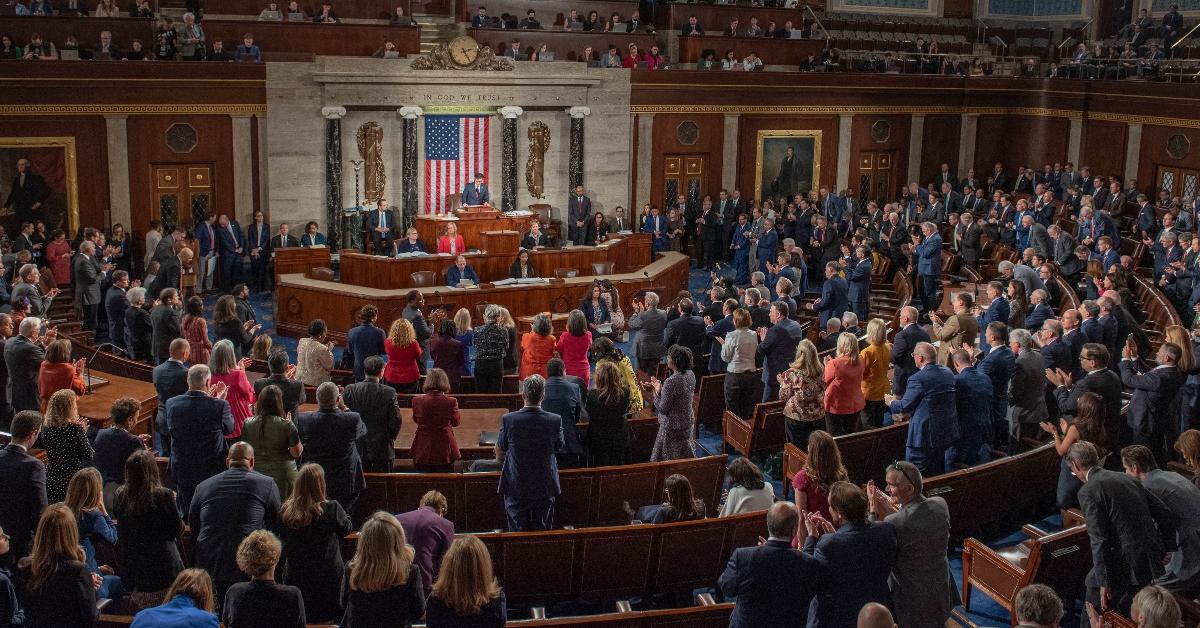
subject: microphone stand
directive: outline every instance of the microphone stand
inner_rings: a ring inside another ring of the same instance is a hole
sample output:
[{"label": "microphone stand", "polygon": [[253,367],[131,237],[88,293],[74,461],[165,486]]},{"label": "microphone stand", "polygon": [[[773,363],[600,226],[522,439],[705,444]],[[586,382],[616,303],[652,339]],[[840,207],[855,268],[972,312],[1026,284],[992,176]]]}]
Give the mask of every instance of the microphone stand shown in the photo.
[{"label": "microphone stand", "polygon": [[86,359],[84,363],[84,375],[87,381],[86,394],[93,394],[93,388],[92,379],[90,375],[90,364],[105,347],[109,347],[118,351],[124,353],[121,349],[110,342],[106,342],[97,346],[89,358]]}]

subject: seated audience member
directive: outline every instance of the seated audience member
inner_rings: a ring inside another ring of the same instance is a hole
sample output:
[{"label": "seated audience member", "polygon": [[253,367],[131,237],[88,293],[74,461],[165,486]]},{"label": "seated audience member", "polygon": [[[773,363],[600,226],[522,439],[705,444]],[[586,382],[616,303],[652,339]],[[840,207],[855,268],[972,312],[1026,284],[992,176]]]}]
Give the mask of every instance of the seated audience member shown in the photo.
[{"label": "seated audience member", "polygon": [[529,250],[523,248],[518,252],[518,256],[510,268],[510,272],[509,277],[515,279],[535,278],[539,275],[530,260],[531,255]]},{"label": "seated audience member", "polygon": [[668,352],[667,365],[670,375],[663,383],[652,375],[646,392],[653,392],[653,407],[659,423],[659,428],[651,455],[651,462],[695,457],[696,444],[693,432],[693,406],[692,401],[696,386],[696,377],[693,371],[693,354],[688,348],[673,344]]},{"label": "seated audience member", "polygon": [[467,252],[467,248],[463,236],[459,235],[456,223],[450,221],[447,225],[445,234],[438,238],[437,247],[437,253],[442,254],[447,253],[453,255],[461,255]]},{"label": "seated audience member", "polygon": [[548,235],[542,232],[539,221],[535,220],[530,222],[530,230],[521,240],[520,247],[528,251],[531,251],[541,247],[545,247],[549,245],[549,239]]},{"label": "seated audience member", "polygon": [[390,17],[389,22],[390,26],[416,26],[416,21],[407,15],[403,6],[396,6],[393,13]]},{"label": "seated audience member", "polygon": [[313,18],[314,23],[336,24],[341,22],[327,0],[326,2],[322,2],[321,9]]},{"label": "seated audience member", "polygon": [[427,601],[426,612],[426,625],[430,628],[458,628],[468,626],[479,628],[498,628],[506,625],[507,615],[505,595],[499,584],[493,576],[492,561],[486,546],[477,536],[469,535],[455,539],[443,559],[440,572]]},{"label": "seated audience member", "polygon": [[275,580],[276,567],[280,560],[282,552],[281,544],[274,534],[266,530],[256,530],[247,535],[238,545],[236,558],[238,568],[250,578],[250,582],[240,582],[231,586],[225,596],[222,615],[225,625],[231,628],[264,628],[287,627],[302,628],[306,627],[305,603],[299,589],[293,586],[277,584]]},{"label": "seated audience member", "polygon": [[112,515],[120,522],[118,529],[118,557],[123,569],[122,587],[140,601],[161,600],[160,592],[168,588],[184,566],[176,543],[183,531],[183,521],[179,514],[174,493],[161,485],[158,468],[152,451],[140,450],[129,457],[124,464],[125,483],[115,491]]},{"label": "seated audience member", "polygon": [[103,544],[115,544],[117,540],[117,531],[113,521],[104,507],[101,476],[96,469],[89,467],[80,470],[72,477],[64,503],[70,508],[78,523],[80,543],[84,550],[86,563],[90,572],[102,581],[96,592],[97,597],[112,599],[121,597],[123,592],[121,578],[112,574],[112,569],[109,565],[99,566],[97,556],[97,546]]},{"label": "seated audience member", "polygon": [[249,363],[248,359],[240,362],[236,357],[236,350],[227,338],[217,341],[210,357],[209,366],[211,380],[216,384],[224,385],[225,389],[224,399],[228,402],[234,421],[234,429],[227,437],[232,440],[240,437],[244,423],[252,416],[255,399],[254,391],[247,378],[245,370]]},{"label": "seated audience member", "polygon": [[362,526],[354,556],[348,564],[349,572],[345,612],[340,623],[341,628],[370,628],[390,626],[410,626],[425,614],[425,606],[420,571],[414,559],[414,549],[408,545],[404,529],[393,515],[379,511],[370,516]]},{"label": "seated audience member", "polygon": [[17,578],[20,583],[18,594],[19,603],[25,614],[26,625],[33,626],[91,627],[97,625],[99,614],[96,604],[96,577],[88,568],[78,534],[78,525],[70,508],[64,504],[52,504],[42,512],[33,541],[31,555],[20,560],[17,567]]},{"label": "seated audience member", "polygon": [[1062,602],[1054,590],[1043,584],[1031,584],[1019,590],[1014,601],[1013,612],[1018,626],[1057,628],[1064,615]]},{"label": "seated audience member", "polygon": [[301,592],[306,619],[315,622],[331,622],[340,619],[343,611],[344,569],[340,548],[341,541],[352,529],[351,520],[338,502],[326,498],[324,472],[319,465],[307,464],[300,469],[290,496],[281,506],[279,531],[283,547],[284,571],[281,579],[286,584],[297,588]]},{"label": "seated audience member", "polygon": [[93,440],[94,453],[93,461],[102,476],[104,500],[106,510],[112,510],[113,496],[117,488],[125,482],[124,465],[130,455],[145,448],[145,441],[129,431],[130,425],[140,408],[140,404],[136,400],[129,397],[122,397],[113,403],[110,413],[111,426],[98,431]]},{"label": "seated audience member", "polygon": [[521,381],[520,385],[524,408],[501,416],[501,427],[495,448],[496,456],[503,466],[498,491],[504,498],[508,531],[546,530],[552,527],[554,502],[560,491],[558,468],[555,453],[564,447],[563,420],[557,415],[544,411],[541,406],[545,393],[545,380],[539,375],[533,375]]},{"label": "seated audience member", "polygon": [[829,501],[831,521],[811,512],[805,514],[803,527],[805,531],[804,552],[814,556],[825,566],[827,578],[822,582],[814,604],[810,610],[810,622],[818,626],[852,626],[862,605],[872,602],[888,605],[891,601],[888,581],[897,557],[897,534],[894,526],[887,522],[872,522],[868,520],[868,500],[862,488],[841,480],[831,485]]},{"label": "seated audience member", "polygon": [[454,524],[445,517],[448,510],[446,497],[437,491],[428,491],[422,496],[417,509],[396,515],[414,552],[414,561],[420,570],[423,596],[427,598],[440,569],[445,555],[455,537]]},{"label": "seated audience member", "polygon": [[758,545],[735,549],[718,581],[718,588],[726,601],[735,601],[735,606],[730,623],[730,628],[780,628],[803,625],[811,603],[825,575],[825,568],[818,560],[807,554],[793,550],[791,546],[800,525],[800,516],[796,509],[786,501],[771,505],[766,515],[768,539]]},{"label": "seated audience member", "polygon": [[417,427],[410,450],[410,455],[417,469],[426,472],[448,472],[452,470],[454,462],[461,458],[453,429],[459,426],[461,419],[457,400],[450,395],[450,385],[446,372],[439,368],[433,368],[427,373],[423,388],[423,393],[412,398],[412,418]]},{"label": "seated audience member", "polygon": [[389,335],[383,343],[388,360],[383,376],[384,381],[394,388],[399,394],[414,394],[418,392],[420,376],[419,362],[423,359],[421,346],[417,339],[413,324],[402,316],[395,319],[389,329]]},{"label": "seated audience member", "polygon": [[397,241],[395,245],[397,254],[427,253],[426,245],[419,237],[418,231],[413,227],[409,227],[406,232],[405,238]]},{"label": "seated audience member", "polygon": [[848,473],[843,465],[837,443],[829,433],[819,429],[810,433],[806,445],[807,458],[802,469],[793,476],[792,485],[795,492],[795,502],[797,510],[803,513],[815,513],[829,520],[833,517],[829,510],[829,490],[834,483],[848,481]]},{"label": "seated audience member", "polygon": [[731,462],[727,469],[729,488],[719,512],[718,516],[722,517],[768,509],[774,502],[774,493],[773,486],[765,480],[761,470],[751,461],[743,457],[739,457]]},{"label": "seated audience member", "polygon": [[364,472],[383,473],[390,472],[394,456],[394,441],[400,430],[401,422],[395,390],[380,381],[385,362],[378,356],[369,356],[364,363],[364,380],[346,387],[343,393],[343,398],[349,410],[358,414],[366,427],[366,435],[358,445],[363,461]]},{"label": "seated audience member", "polygon": [[295,21],[305,22],[309,21],[307,11],[299,6],[297,0],[291,0],[288,5],[285,12],[286,21],[290,22]]},{"label": "seated audience member", "polygon": [[130,628],[219,628],[220,624],[214,612],[215,602],[211,577],[202,569],[190,568],[180,572],[166,592],[165,601],[161,605],[139,611],[134,617]]},{"label": "seated audience member", "polygon": [[602,212],[596,212],[591,220],[584,228],[584,244],[591,246],[597,245],[604,242],[607,238],[609,227]]},{"label": "seated audience member", "polygon": [[319,224],[315,221],[310,221],[305,224],[304,232],[300,239],[300,247],[315,247],[328,246],[328,240],[325,234],[319,233]]},{"label": "seated audience member", "polygon": [[[309,323],[308,336],[299,340],[296,351],[297,355],[295,378],[304,385],[311,386],[318,386],[330,379],[334,364],[332,349],[334,345],[333,341],[327,339],[327,327],[324,319],[314,319]],[[348,336],[347,342],[348,350],[350,345]]]},{"label": "seated audience member", "polygon": [[246,33],[243,37],[243,42],[237,46],[233,57],[234,61],[241,63],[262,63],[262,53],[260,48],[254,43],[254,39],[252,33]]},{"label": "seated audience member", "polygon": [[45,422],[40,438],[47,460],[46,493],[49,504],[65,499],[69,481],[76,471],[93,465],[94,448],[88,437],[78,414],[76,394],[70,390],[57,390],[51,397],[46,409]]},{"label": "seated audience member", "polygon": [[258,17],[258,21],[282,21],[283,17],[277,3],[272,2],[267,5],[269,6],[261,11]]},{"label": "seated audience member", "polygon": [[[1178,602],[1173,594],[1163,587],[1156,585],[1147,585],[1134,596],[1131,606],[1130,616],[1139,628],[1168,628],[1181,625],[1182,613]],[[1089,617],[1095,617],[1092,621],[1092,625],[1098,626],[1103,624],[1094,615],[1098,614],[1093,606],[1089,603],[1088,608]]]},{"label": "seated audience member", "polygon": [[480,280],[474,269],[467,264],[466,259],[462,254],[456,257],[455,265],[451,267],[446,271],[447,285],[454,288],[479,285]]},{"label": "seated audience member", "polygon": [[38,388],[41,394],[41,407],[44,412],[51,395],[58,390],[70,389],[78,395],[84,394],[85,386],[82,375],[86,361],[85,357],[71,363],[72,344],[69,339],[62,338],[53,341],[46,348],[45,357],[39,368],[38,381]]},{"label": "seated audience member", "polygon": [[445,319],[440,322],[437,335],[429,340],[429,353],[434,368],[438,368],[444,371],[448,379],[450,387],[448,393],[459,393],[461,388],[461,376],[468,374],[468,348],[457,338],[458,330],[454,320]]},{"label": "seated audience member", "polygon": [[664,481],[664,503],[640,507],[635,513],[632,509],[627,509],[633,520],[651,524],[660,524],[696,520],[705,518],[705,505],[702,500],[694,498],[692,485],[685,475],[673,474]]},{"label": "seated audience member", "polygon": [[273,385],[279,388],[283,396],[283,402],[286,413],[295,416],[300,404],[305,400],[304,384],[293,377],[296,370],[289,366],[287,353],[281,346],[270,351],[266,359],[270,375],[255,380],[253,387],[257,398],[265,387]]},{"label": "seated audience member", "polygon": [[277,386],[269,385],[261,390],[254,407],[254,415],[245,423],[242,434],[242,441],[252,445],[256,454],[256,471],[270,477],[275,481],[281,500],[287,500],[297,473],[295,459],[301,456],[304,448],[300,440],[295,423],[288,418],[281,391]]},{"label": "seated audience member", "polygon": [[213,42],[211,50],[207,54],[207,56],[203,59],[207,61],[224,62],[229,62],[233,61],[233,56],[229,51],[224,48],[224,44],[222,39],[216,38]]},{"label": "seated audience member", "polygon": [[1195,596],[1200,589],[1200,499],[1200,490],[1181,474],[1159,469],[1150,449],[1142,445],[1131,445],[1122,449],[1120,453],[1123,466],[1126,474],[1140,481],[1147,491],[1159,498],[1177,519],[1176,538],[1179,550],[1170,554],[1170,561],[1166,566],[1166,572],[1154,582],[1169,590],[1190,597]]}]

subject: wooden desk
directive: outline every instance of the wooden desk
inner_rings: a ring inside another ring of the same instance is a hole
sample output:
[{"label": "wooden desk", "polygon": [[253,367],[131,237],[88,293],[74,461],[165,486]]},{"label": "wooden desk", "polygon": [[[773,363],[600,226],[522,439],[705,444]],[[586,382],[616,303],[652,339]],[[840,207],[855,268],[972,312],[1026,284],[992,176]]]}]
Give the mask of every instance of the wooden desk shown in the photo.
[{"label": "wooden desk", "polygon": [[[509,410],[501,408],[493,409],[460,409],[461,424],[454,429],[455,438],[460,448],[478,448],[480,434],[484,432],[498,432],[500,428],[500,419]],[[395,447],[402,449],[410,449],[414,440],[416,429],[416,425],[412,418],[412,408],[400,408],[401,430],[395,441]]]},{"label": "wooden desk", "polygon": [[226,49],[232,51],[242,40],[244,34],[248,32],[254,35],[255,42],[263,51],[264,60],[271,61],[273,53],[303,53],[317,55],[348,56],[370,56],[387,40],[393,42],[402,57],[420,52],[420,27],[395,27],[387,25],[363,24],[326,24],[293,22],[289,23],[207,19],[202,23],[209,44],[217,38],[223,39]]},{"label": "wooden desk", "polygon": [[[381,312],[376,324],[385,329],[401,314],[406,304],[406,289],[385,290],[337,282],[308,279],[303,274],[288,274],[280,277],[276,290],[276,324],[280,334],[296,337],[306,336],[309,323],[313,318],[322,318],[327,324],[331,337],[340,342],[344,341],[345,333],[356,324],[358,311],[367,304],[375,305]],[[507,307],[514,317],[530,315],[545,311],[564,313],[576,308],[587,292],[594,278],[583,276],[536,285],[519,285],[496,287],[487,282],[477,289],[454,289],[438,287],[420,289],[428,304],[468,309],[474,313],[478,304],[493,303]],[[608,279],[619,288],[624,298],[629,299],[640,290],[651,289],[670,291],[686,285],[690,259],[681,253],[667,252],[640,271],[609,275]]]},{"label": "wooden desk", "polygon": [[291,247],[274,250],[274,275],[277,282],[280,275],[295,273],[305,273],[314,268],[324,267],[331,268],[331,249],[327,247]]},{"label": "wooden desk", "polygon": [[[521,60],[527,60],[527,55],[542,44],[546,44],[548,50],[554,52],[558,61],[574,61],[586,46],[591,46],[597,57],[607,51],[608,44],[615,44],[623,56],[626,52],[630,43],[636,44],[641,52],[648,52],[651,46],[659,43],[659,37],[653,34],[639,34],[550,30],[526,30],[482,29],[471,28],[468,33],[482,44],[488,45],[499,54],[509,47],[512,39],[516,38],[520,40],[521,49],[525,55]],[[660,44],[661,49],[665,52],[665,45]]]},{"label": "wooden desk", "polygon": [[468,248],[483,248],[482,232],[508,230],[517,231],[522,237],[529,229],[530,223],[538,217],[536,215],[524,217],[507,217],[494,212],[461,212],[455,211],[454,215],[417,215],[416,220],[416,229],[428,252],[436,254],[438,238],[444,235],[448,224],[454,223]]},{"label": "wooden desk", "polygon": [[745,58],[751,51],[755,51],[765,65],[780,65],[797,66],[810,54],[819,56],[824,47],[823,40],[748,38],[742,37],[705,36],[703,37],[681,37],[679,43],[679,63],[696,63],[705,49],[716,50],[718,62],[728,49],[733,49],[738,60]]},{"label": "wooden desk", "polygon": [[[592,262],[614,261],[614,273],[629,273],[651,263],[651,237],[647,234],[632,234],[625,237],[615,238],[599,246],[583,246],[535,251],[531,256],[531,261],[539,276],[550,278],[556,268],[576,268],[582,278],[593,276]],[[388,258],[363,254],[346,250],[340,256],[340,276],[343,284],[387,290],[411,287],[411,274],[420,271],[435,272],[439,285],[444,285],[443,271],[454,265],[454,258],[448,254],[400,258]],[[463,254],[484,283],[506,278],[516,257],[514,252],[483,252]],[[299,264],[294,272],[302,272]]]},{"label": "wooden desk", "polygon": [[121,50],[128,50],[133,38],[141,39],[147,49],[153,48],[154,25],[149,19],[122,17],[118,18],[44,16],[0,16],[0,32],[10,36],[23,50],[30,40],[30,34],[39,33],[45,42],[51,42],[60,50],[68,35],[74,35],[82,47],[91,48],[99,45],[99,36],[102,31],[108,31],[113,35],[112,43]]},{"label": "wooden desk", "polygon": [[[802,8],[774,8],[728,5],[682,4],[669,4],[669,29],[680,33],[690,16],[696,16],[699,24],[708,36],[720,36],[734,17],[738,18],[741,30],[750,26],[750,17],[757,17],[759,26],[765,30],[769,22],[774,21],[777,27],[782,29],[787,21],[792,21],[794,29],[800,29],[805,13]],[[719,57],[723,55],[724,47],[717,52]]]},{"label": "wooden desk", "polygon": [[85,394],[77,398],[77,406],[80,416],[86,418],[97,427],[110,427],[111,407],[116,400],[125,397],[131,397],[140,403],[139,412],[130,427],[131,434],[154,434],[154,418],[157,408],[157,395],[153,384],[147,381],[132,379],[92,369],[90,375],[108,380],[107,384],[94,387],[92,394]]}]

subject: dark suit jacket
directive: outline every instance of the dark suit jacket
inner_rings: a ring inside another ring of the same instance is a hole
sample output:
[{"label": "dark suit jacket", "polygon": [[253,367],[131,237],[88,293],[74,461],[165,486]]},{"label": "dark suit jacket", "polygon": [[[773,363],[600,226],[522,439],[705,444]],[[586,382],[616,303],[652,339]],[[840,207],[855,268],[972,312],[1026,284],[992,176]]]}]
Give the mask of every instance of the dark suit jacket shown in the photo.
[{"label": "dark suit jacket", "polygon": [[823,282],[820,302],[813,307],[819,314],[820,325],[823,330],[829,318],[840,318],[849,306],[847,281],[836,275],[832,278]]},{"label": "dark suit jacket", "polygon": [[172,476],[177,484],[185,486],[195,486],[224,469],[228,445],[225,437],[234,431],[234,422],[229,403],[198,391],[189,391],[168,401],[165,422],[171,441],[170,467]]},{"label": "dark suit jacket", "polygon": [[228,228],[216,227],[216,234],[219,254],[223,257],[232,257],[237,256],[236,249],[240,247],[245,255],[252,247],[247,245],[248,238],[244,236],[241,228],[236,221],[230,220]]},{"label": "dark suit jacket", "polygon": [[466,205],[480,205],[486,202],[490,202],[490,194],[486,185],[481,185],[481,189],[478,192],[475,187],[475,183],[473,181],[464,187],[461,196],[461,202]]},{"label": "dark suit jacket", "polygon": [[[380,226],[379,221],[379,213],[378,209],[370,210],[366,215],[366,226],[368,231],[372,232]],[[390,231],[394,232],[396,228],[396,224],[394,214],[390,208],[385,211],[386,216],[385,221],[385,225]]]},{"label": "dark suit jacket", "polygon": [[756,349],[756,356],[763,358],[763,382],[769,386],[777,381],[776,376],[789,368],[790,362],[794,359],[796,347],[803,338],[803,332],[798,323],[789,319],[785,319],[771,326],[768,330],[766,336]]},{"label": "dark suit jacket", "polygon": [[121,348],[126,348],[125,335],[125,314],[130,305],[126,295],[126,290],[112,285],[108,290],[105,296],[104,307],[109,326],[109,341]]},{"label": "dark suit jacket", "polygon": [[14,414],[23,410],[40,410],[39,377],[39,367],[45,355],[43,347],[19,334],[4,341],[4,358],[8,373],[8,399]]},{"label": "dark suit jacket", "polygon": [[386,335],[383,330],[373,325],[360,324],[351,329],[347,334],[347,341],[346,352],[349,352],[353,367],[353,376],[355,381],[362,381],[364,377],[363,362],[368,357],[376,355],[381,356],[385,355],[384,342]]},{"label": "dark suit jacket", "polygon": [[826,576],[818,592],[808,626],[818,628],[842,628],[855,625],[858,613],[866,603],[875,602],[890,606],[891,597],[887,579],[897,558],[898,540],[895,526],[886,522],[860,523],[846,523],[835,532],[823,535],[820,539],[809,538],[804,545],[804,552],[813,555],[826,570]]},{"label": "dark suit jacket", "polygon": [[168,258],[160,262],[160,268],[158,273],[154,278],[153,285],[148,286],[147,302],[151,302],[159,297],[163,289],[168,288],[180,289],[182,271],[180,262],[176,256],[173,255]]},{"label": "dark suit jacket", "polygon": [[973,222],[964,232],[960,239],[960,254],[964,262],[970,265],[974,264],[978,261],[980,253],[980,237],[982,233],[982,229],[977,222]]},{"label": "dark suit jacket", "polygon": [[362,381],[346,387],[343,394],[344,401],[351,411],[358,413],[366,428],[366,433],[359,446],[359,450],[363,459],[369,461],[389,461],[395,458],[393,442],[401,427],[401,423],[395,389],[378,381]]},{"label": "dark suit jacket", "polygon": [[526,407],[503,415],[497,446],[504,454],[502,473],[497,492],[508,498],[531,500],[547,499],[558,495],[560,491],[558,468],[555,453],[564,448],[563,420],[558,416],[537,407]]},{"label": "dark suit jacket", "polygon": [[152,341],[153,362],[157,364],[169,359],[169,346],[171,341],[182,336],[180,325],[180,312],[167,304],[161,304],[151,309]]},{"label": "dark suit jacket", "polygon": [[271,477],[242,468],[234,467],[218,473],[204,481],[197,488],[190,503],[188,522],[195,540],[193,565],[207,570],[215,582],[233,582],[249,580],[239,569],[235,560],[238,544],[254,530],[274,528],[278,526],[280,503],[278,488]]},{"label": "dark suit jacket", "polygon": [[46,471],[44,463],[29,454],[20,446],[11,444],[0,450],[0,474],[5,478],[0,484],[0,525],[11,538],[11,549],[14,559],[28,555],[39,518],[47,505],[46,488]]},{"label": "dark suit jacket", "polygon": [[126,310],[125,321],[125,344],[134,360],[145,362],[152,362],[152,349],[151,345],[152,333],[152,324],[150,312],[145,307],[131,307]]},{"label": "dark suit jacket", "polygon": [[1055,394],[1061,414],[1074,415],[1077,411],[1077,402],[1079,395],[1089,391],[1100,396],[1107,414],[1105,418],[1105,428],[1110,440],[1114,442],[1120,431],[1120,416],[1122,385],[1120,375],[1106,368],[1101,368],[1076,381],[1075,385],[1069,390],[1065,387],[1056,387]]},{"label": "dark suit jacket", "polygon": [[[1134,390],[1127,414],[1127,426],[1136,433],[1148,437],[1153,433],[1168,429],[1179,416],[1179,392],[1186,376],[1176,367],[1145,368],[1135,360],[1122,359],[1119,366],[1123,384]],[[1160,441],[1158,447],[1163,447]]]},{"label": "dark suit jacket", "polygon": [[735,600],[736,604],[730,623],[730,628],[782,628],[805,625],[808,608],[815,595],[825,584],[825,567],[816,558],[792,548],[787,541],[770,540],[757,547],[745,547],[734,550],[724,571],[718,580],[718,586],[725,600]]},{"label": "dark suit jacket", "polygon": [[569,197],[568,208],[568,221],[570,229],[575,229],[575,223],[581,220],[585,222],[584,228],[586,228],[586,222],[592,215],[592,201],[586,196],[582,196],[582,203],[579,202],[579,197],[573,194]]},{"label": "dark suit jacket", "polygon": [[[281,234],[277,234],[271,238],[269,246],[270,250],[273,250],[277,248],[284,248],[284,242]],[[295,237],[289,234],[286,239],[286,247],[293,248],[299,247],[299,240]]]},{"label": "dark suit jacket", "polygon": [[1163,554],[1176,548],[1175,520],[1162,501],[1146,490],[1139,481],[1122,473],[1094,467],[1077,495],[1087,524],[1093,559],[1092,570],[1087,574],[1086,582],[1089,587],[1110,587],[1120,591],[1140,588],[1164,573]]},{"label": "dark suit jacket", "polygon": [[155,388],[158,401],[158,407],[156,413],[156,425],[158,433],[161,439],[163,455],[169,458],[171,451],[171,440],[169,431],[167,427],[167,405],[170,400],[188,391],[187,380],[187,373],[188,367],[172,360],[167,360],[153,368],[152,379]]},{"label": "dark suit jacket", "polygon": [[1025,319],[1025,328],[1031,331],[1036,331],[1040,329],[1045,321],[1051,319],[1055,318],[1053,310],[1048,303],[1042,302],[1033,307]]},{"label": "dark suit jacket", "polygon": [[701,357],[705,338],[705,326],[702,319],[697,316],[680,316],[667,323],[665,330],[664,347],[669,347],[676,344],[686,347],[693,352],[693,362],[697,364]]},{"label": "dark suit jacket", "polygon": [[1069,373],[1073,371],[1072,363],[1071,346],[1061,338],[1041,347],[1041,354],[1047,369],[1061,369],[1065,372]]},{"label": "dark suit jacket", "polygon": [[304,386],[302,382],[276,374],[273,374],[256,380],[253,384],[256,398],[261,395],[262,391],[269,385],[275,385],[281,389],[285,410],[295,416],[298,408],[305,400]]},{"label": "dark suit jacket", "polygon": [[299,413],[295,421],[304,449],[302,461],[306,463],[318,463],[325,469],[328,498],[342,502],[347,502],[366,487],[357,445],[358,440],[366,435],[366,427],[357,413],[331,410]]},{"label": "dark suit jacket", "polygon": [[560,466],[576,462],[563,455],[580,454],[583,450],[574,425],[580,420],[583,407],[583,391],[577,385],[563,377],[552,377],[546,379],[545,394],[542,404],[542,409],[547,412],[558,415],[562,420],[562,428],[564,443],[558,455]]},{"label": "dark suit jacket", "polygon": [[1009,383],[1009,412],[1015,422],[1024,423],[1036,423],[1047,420],[1048,416],[1045,400],[1045,363],[1040,353],[1033,350],[1023,350],[1015,359]]},{"label": "dark suit jacket", "polygon": [[100,283],[103,276],[96,268],[91,258],[78,253],[73,259],[73,269],[74,291],[76,299],[81,299],[82,305],[97,305],[101,303]]},{"label": "dark suit jacket", "polygon": [[406,538],[414,551],[414,560],[421,572],[423,588],[427,597],[440,570],[442,559],[455,537],[454,524],[430,507],[424,506],[396,516],[404,529]]},{"label": "dark suit jacket", "polygon": [[892,402],[890,412],[911,414],[906,443],[908,447],[917,448],[944,447],[957,440],[960,436],[957,412],[957,404],[954,374],[947,367],[936,364],[928,364],[908,378],[902,398]]},{"label": "dark suit jacket", "polygon": [[531,249],[537,246],[549,246],[549,238],[544,232],[539,234],[536,238],[530,233],[526,234],[521,241],[520,248]]},{"label": "dark suit jacket", "polygon": [[923,327],[916,324],[912,324],[896,332],[893,341],[891,357],[891,362],[894,366],[893,379],[893,394],[903,395],[908,378],[917,370],[912,355],[912,351],[919,342],[931,342],[930,337]]}]

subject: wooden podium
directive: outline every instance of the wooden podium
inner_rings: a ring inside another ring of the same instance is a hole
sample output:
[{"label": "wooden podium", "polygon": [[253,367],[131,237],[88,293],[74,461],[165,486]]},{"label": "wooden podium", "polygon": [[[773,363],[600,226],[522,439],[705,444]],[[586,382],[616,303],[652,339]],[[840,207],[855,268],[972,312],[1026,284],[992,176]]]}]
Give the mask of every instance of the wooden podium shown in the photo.
[{"label": "wooden podium", "polygon": [[529,223],[537,216],[515,217],[504,217],[497,208],[485,206],[467,206],[443,215],[417,215],[416,226],[419,236],[424,242],[429,252],[436,252],[438,238],[445,234],[448,223],[456,223],[459,235],[463,236],[467,248],[484,249],[482,231],[515,231],[523,235],[528,230]]}]

